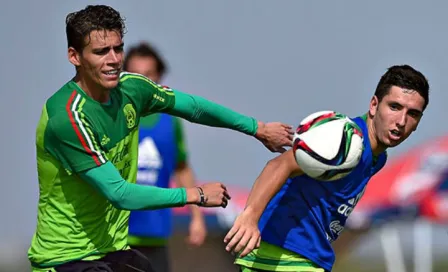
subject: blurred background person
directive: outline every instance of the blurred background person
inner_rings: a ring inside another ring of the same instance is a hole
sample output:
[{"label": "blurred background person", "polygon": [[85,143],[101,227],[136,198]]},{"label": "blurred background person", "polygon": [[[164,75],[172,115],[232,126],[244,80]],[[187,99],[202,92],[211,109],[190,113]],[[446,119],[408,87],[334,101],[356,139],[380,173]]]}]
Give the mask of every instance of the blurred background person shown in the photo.
[{"label": "blurred background person", "polygon": [[[173,177],[179,187],[195,187],[195,179],[193,171],[189,165],[185,140],[181,121],[176,117],[166,114],[154,114],[141,119],[139,131],[139,149],[137,183],[153,186],[168,188]],[[167,209],[147,211],[135,211],[131,212],[128,243],[133,247],[138,249],[150,259],[155,271],[166,272],[170,271],[170,258],[167,244],[172,232],[172,209]],[[127,53],[124,64],[125,71],[141,74],[159,84],[167,71],[167,66],[159,53],[153,46],[146,42],[142,42],[130,47]],[[204,218],[198,206],[191,205],[191,220],[189,226],[189,234],[186,241],[189,246],[201,246],[204,242],[207,233]]]}]

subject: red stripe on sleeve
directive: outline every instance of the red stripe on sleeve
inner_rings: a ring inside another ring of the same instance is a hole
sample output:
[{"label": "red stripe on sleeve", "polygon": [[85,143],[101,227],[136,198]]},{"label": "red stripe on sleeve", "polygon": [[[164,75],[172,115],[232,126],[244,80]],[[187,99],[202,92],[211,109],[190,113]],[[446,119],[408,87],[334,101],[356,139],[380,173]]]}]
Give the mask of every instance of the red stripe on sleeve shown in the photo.
[{"label": "red stripe on sleeve", "polygon": [[71,123],[73,128],[74,129],[77,136],[85,150],[89,153],[95,162],[98,167],[102,164],[99,162],[98,156],[89,148],[84,139],[77,125],[73,116],[73,113],[70,108],[77,93],[76,91],[73,91],[72,95],[71,95],[69,100],[66,105],[66,109]]}]

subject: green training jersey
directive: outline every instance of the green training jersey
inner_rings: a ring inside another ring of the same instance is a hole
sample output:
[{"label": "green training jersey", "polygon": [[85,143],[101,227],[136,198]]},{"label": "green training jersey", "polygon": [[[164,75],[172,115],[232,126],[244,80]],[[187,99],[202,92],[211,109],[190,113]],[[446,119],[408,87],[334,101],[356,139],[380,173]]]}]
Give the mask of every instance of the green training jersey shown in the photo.
[{"label": "green training jersey", "polygon": [[77,174],[111,161],[125,179],[134,184],[136,180],[138,149],[138,129],[140,117],[155,112],[164,112],[173,108],[175,99],[174,94],[170,89],[163,87],[140,75],[127,73],[122,73],[117,87],[110,91],[110,101],[106,104],[102,104],[88,96],[74,81],[70,81],[46,101],[36,132],[37,164],[40,193],[38,207],[37,227],[28,254],[34,269],[51,267],[73,260],[89,260],[101,258],[106,253],[127,248],[128,221],[130,212],[113,207],[110,202],[86,182],[80,179]]}]

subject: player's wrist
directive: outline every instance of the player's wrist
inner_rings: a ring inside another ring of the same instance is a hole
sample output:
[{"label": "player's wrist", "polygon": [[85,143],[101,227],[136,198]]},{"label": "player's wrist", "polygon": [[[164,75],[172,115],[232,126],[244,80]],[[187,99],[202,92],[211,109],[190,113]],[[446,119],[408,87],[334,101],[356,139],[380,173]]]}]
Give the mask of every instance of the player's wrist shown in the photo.
[{"label": "player's wrist", "polygon": [[259,121],[257,121],[257,127],[254,137],[258,139],[259,140],[264,140],[266,138],[265,135],[265,124],[263,122]]},{"label": "player's wrist", "polygon": [[198,186],[191,188],[187,188],[187,204],[195,204],[199,206],[205,206],[206,202],[206,198],[203,191],[202,187]]},{"label": "player's wrist", "polygon": [[199,204],[200,202],[200,195],[196,187],[192,187],[190,188],[186,188],[186,192],[187,198],[186,204]]},{"label": "player's wrist", "polygon": [[246,217],[248,217],[252,218],[257,221],[258,221],[259,217],[260,218],[263,211],[263,209],[257,209],[257,208],[250,205],[245,208],[243,212]]}]

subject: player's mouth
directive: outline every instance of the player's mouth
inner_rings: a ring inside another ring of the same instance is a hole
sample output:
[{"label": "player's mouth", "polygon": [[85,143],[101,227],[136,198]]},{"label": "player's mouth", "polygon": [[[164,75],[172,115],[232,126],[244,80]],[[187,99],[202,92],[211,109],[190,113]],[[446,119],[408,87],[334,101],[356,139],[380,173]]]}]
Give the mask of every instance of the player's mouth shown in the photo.
[{"label": "player's mouth", "polygon": [[108,78],[106,79],[108,79],[112,80],[117,79],[120,71],[120,69],[113,69],[111,70],[101,72]]},{"label": "player's mouth", "polygon": [[395,141],[399,141],[401,139],[402,135],[402,133],[398,130],[394,129],[389,131],[389,136],[391,140]]}]

